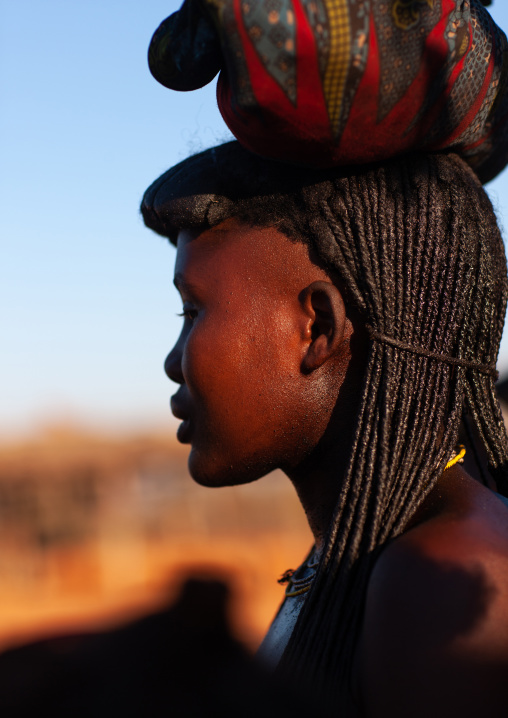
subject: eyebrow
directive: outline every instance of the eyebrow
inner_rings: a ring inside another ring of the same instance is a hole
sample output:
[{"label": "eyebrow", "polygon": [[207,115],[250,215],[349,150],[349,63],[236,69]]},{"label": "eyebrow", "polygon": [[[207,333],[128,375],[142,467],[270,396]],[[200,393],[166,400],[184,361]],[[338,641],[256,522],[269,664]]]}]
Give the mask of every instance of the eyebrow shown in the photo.
[{"label": "eyebrow", "polygon": [[186,291],[191,291],[196,287],[186,279],[183,273],[177,272],[174,277],[173,282],[175,286],[179,292]]}]

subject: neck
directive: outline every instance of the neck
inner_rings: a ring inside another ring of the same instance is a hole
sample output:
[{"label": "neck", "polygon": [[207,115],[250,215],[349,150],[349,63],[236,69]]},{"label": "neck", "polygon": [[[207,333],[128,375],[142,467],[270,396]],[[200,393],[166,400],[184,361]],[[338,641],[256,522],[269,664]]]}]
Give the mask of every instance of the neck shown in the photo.
[{"label": "neck", "polygon": [[322,551],[335,510],[348,467],[356,422],[358,392],[347,391],[353,395],[347,398],[343,396],[337,404],[324,434],[318,444],[308,456],[295,467],[283,469],[292,482],[305,512],[318,551]]}]

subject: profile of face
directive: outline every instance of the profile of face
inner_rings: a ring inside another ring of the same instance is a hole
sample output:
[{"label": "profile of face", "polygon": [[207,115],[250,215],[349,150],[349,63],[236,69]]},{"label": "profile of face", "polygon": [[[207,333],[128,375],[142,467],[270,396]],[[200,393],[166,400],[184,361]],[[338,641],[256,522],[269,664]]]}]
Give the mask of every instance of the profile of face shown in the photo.
[{"label": "profile of face", "polygon": [[166,359],[166,375],[181,386],[171,400],[172,411],[181,421],[177,435],[181,442],[190,444],[189,471],[198,483],[212,487],[250,482],[277,468],[290,470],[304,460],[318,445],[329,423],[350,358],[349,341],[353,332],[341,294],[324,269],[311,260],[308,248],[302,243],[291,240],[274,228],[251,227],[230,219],[211,229],[181,231],[178,238],[174,280],[183,302],[183,328],[176,344]]}]

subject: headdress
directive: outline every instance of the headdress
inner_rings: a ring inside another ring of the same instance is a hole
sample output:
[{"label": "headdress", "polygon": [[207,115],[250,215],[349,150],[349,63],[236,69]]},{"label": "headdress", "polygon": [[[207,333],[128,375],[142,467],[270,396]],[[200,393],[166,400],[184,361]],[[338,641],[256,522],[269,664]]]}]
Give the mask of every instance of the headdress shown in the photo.
[{"label": "headdress", "polygon": [[181,9],[165,20],[154,34],[149,51],[149,66],[157,81],[174,90],[192,90],[209,83],[220,70],[217,90],[219,107],[227,125],[243,146],[262,156],[313,167],[322,167],[379,161],[413,150],[456,152],[471,165],[483,182],[491,180],[508,163],[508,55],[506,38],[483,6],[491,3],[483,0],[185,0]]}]

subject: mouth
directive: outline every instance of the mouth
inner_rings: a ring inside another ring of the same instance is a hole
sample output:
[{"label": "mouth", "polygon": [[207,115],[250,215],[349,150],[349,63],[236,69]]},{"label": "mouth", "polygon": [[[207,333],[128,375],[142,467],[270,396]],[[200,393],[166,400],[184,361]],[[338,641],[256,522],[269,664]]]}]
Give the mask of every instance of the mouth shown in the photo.
[{"label": "mouth", "polygon": [[190,443],[191,439],[191,421],[188,413],[178,402],[177,395],[174,395],[170,401],[170,407],[172,412],[175,417],[182,420],[182,421],[177,430],[177,439],[181,444]]}]

